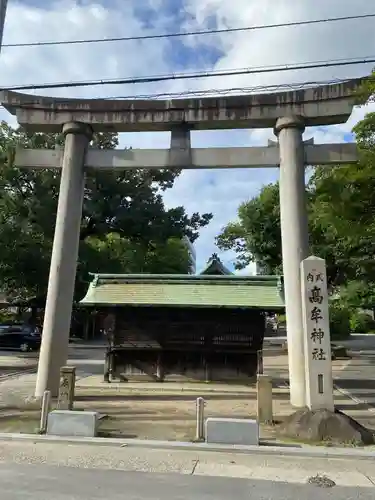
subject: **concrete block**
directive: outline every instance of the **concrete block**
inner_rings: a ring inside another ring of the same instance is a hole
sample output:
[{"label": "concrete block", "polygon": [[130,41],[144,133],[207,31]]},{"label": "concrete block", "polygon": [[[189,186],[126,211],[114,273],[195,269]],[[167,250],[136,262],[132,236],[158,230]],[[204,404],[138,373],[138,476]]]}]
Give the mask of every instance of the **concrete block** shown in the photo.
[{"label": "concrete block", "polygon": [[98,418],[99,414],[97,412],[83,411],[55,410],[49,413],[47,425],[47,435],[66,436],[95,437],[97,436]]},{"label": "concrete block", "polygon": [[215,418],[211,417],[206,419],[205,426],[206,443],[214,444],[246,445],[259,445],[259,426],[256,420],[248,419],[222,418]]}]

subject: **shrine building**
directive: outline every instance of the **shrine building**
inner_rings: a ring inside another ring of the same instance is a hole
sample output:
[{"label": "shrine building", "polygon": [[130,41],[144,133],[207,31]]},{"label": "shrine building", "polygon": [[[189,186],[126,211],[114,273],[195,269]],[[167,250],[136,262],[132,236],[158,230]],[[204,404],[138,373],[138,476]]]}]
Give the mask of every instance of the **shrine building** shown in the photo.
[{"label": "shrine building", "polygon": [[86,309],[92,308],[98,311],[97,321],[106,334],[108,346],[105,380],[119,379],[125,381],[139,378],[157,381],[172,380],[226,381],[230,380],[247,381],[256,375],[258,356],[262,349],[266,326],[265,313],[284,312],[283,282],[280,276],[243,276],[231,274],[215,253],[199,275],[149,275],[145,274],[125,275],[95,274],[80,305]]}]

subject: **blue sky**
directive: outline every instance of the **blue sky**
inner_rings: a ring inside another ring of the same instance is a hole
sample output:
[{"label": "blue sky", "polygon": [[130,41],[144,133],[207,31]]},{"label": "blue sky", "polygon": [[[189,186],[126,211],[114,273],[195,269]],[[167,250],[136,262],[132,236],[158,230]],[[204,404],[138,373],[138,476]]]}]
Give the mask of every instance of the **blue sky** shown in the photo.
[{"label": "blue sky", "polygon": [[[21,84],[108,78],[117,78],[178,72],[277,65],[332,59],[375,56],[375,42],[374,19],[356,21],[215,35],[90,45],[22,48],[4,48],[0,58],[1,87]],[[57,0],[10,0],[4,35],[4,43],[129,36],[202,29],[249,26],[368,13],[374,10],[368,0],[276,0],[160,0]],[[253,170],[186,171],[177,180],[174,187],[164,195],[168,207],[183,204],[188,212],[213,212],[214,218],[211,224],[203,230],[196,244],[198,267],[202,266],[216,249],[214,240],[222,227],[235,218],[240,203],[256,195],[262,186],[279,178],[277,169],[251,169]],[[106,86],[83,89],[65,89],[45,94],[74,97],[103,97],[197,90],[213,91],[217,89],[287,84],[362,76],[370,72],[371,67],[364,65],[262,75],[254,75],[125,86]],[[274,138],[272,130],[234,130],[220,131],[192,132],[193,147],[212,147],[266,145],[269,138]],[[314,137],[316,143],[352,141],[351,129],[367,110],[355,109],[348,123],[338,126],[306,130],[305,138]],[[169,148],[169,133],[121,134],[121,144],[139,148]],[[229,252],[221,255],[226,264],[231,266],[236,256]],[[11,122],[11,117],[2,110],[0,118]]]}]

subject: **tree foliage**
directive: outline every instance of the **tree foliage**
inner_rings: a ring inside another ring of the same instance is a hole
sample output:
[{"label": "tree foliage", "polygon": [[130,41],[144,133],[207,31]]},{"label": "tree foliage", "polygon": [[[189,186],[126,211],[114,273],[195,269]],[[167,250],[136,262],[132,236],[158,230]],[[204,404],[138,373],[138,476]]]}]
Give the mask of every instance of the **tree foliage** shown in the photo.
[{"label": "tree foliage", "polygon": [[[180,239],[186,234],[192,242],[198,237],[200,228],[208,224],[213,215],[193,213],[190,218],[183,207],[166,209],[162,196],[163,191],[172,187],[179,171],[166,169],[158,170],[139,169],[130,171],[87,171],[80,239],[80,253],[78,271],[78,285],[87,280],[87,272],[188,272],[188,253]],[[2,244],[0,252],[0,281],[2,289],[11,295],[21,296],[42,295],[46,293],[58,198],[60,175],[58,171],[51,169],[40,170],[16,168],[14,161],[16,147],[48,149],[64,146],[62,134],[28,133],[21,129],[16,130],[2,121],[0,128],[0,240]],[[118,144],[117,134],[101,133],[95,136],[91,144],[97,148],[114,149]]]},{"label": "tree foliage", "polygon": [[279,188],[278,183],[265,186],[257,197],[255,197],[247,202],[241,204],[238,210],[238,221],[229,223],[218,237],[217,242],[218,246],[223,250],[235,250],[237,257],[236,268],[241,269],[246,267],[252,260],[258,263],[271,274],[281,269],[281,244],[280,221],[279,194]]}]

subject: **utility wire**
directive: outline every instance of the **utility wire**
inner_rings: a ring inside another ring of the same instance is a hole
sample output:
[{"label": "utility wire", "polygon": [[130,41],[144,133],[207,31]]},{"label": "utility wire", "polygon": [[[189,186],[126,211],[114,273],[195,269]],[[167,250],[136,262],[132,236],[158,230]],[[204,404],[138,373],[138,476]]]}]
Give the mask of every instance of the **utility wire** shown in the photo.
[{"label": "utility wire", "polygon": [[220,71],[189,73],[185,73],[139,77],[135,77],[120,79],[88,80],[75,82],[49,83],[13,86],[6,88],[0,90],[11,90],[15,91],[26,90],[49,89],[72,88],[105,85],[123,85],[132,84],[161,82],[165,81],[195,79],[217,77],[224,77],[244,75],[269,73],[322,68],[363,64],[375,63],[375,56],[367,56],[369,57],[358,59],[343,59],[313,62],[296,65],[271,66],[267,67],[264,66],[260,67],[237,69],[231,69]]},{"label": "utility wire", "polygon": [[375,18],[375,13],[367,14],[310,20],[276,24],[248,26],[246,27],[217,29],[206,30],[188,31],[175,33],[171,33],[122,37],[100,38],[92,39],[66,40],[38,42],[6,44],[3,44],[3,48],[28,47],[62,45],[85,44],[114,42],[125,41],[132,41],[151,40],[167,38],[175,38],[189,36],[193,36],[228,33],[242,32],[278,28],[310,25],[324,23],[340,22],[344,21],[371,18]]},{"label": "utility wire", "polygon": [[[293,91],[298,90],[304,90],[309,88],[327,85],[338,84],[347,82],[349,78],[309,81],[286,84],[262,85],[241,87],[221,88],[216,88],[193,90],[187,90],[179,92],[167,92],[146,94],[128,95],[118,95],[106,97],[93,97],[89,99],[114,100],[126,100],[131,99],[135,100],[160,99],[170,99],[186,97],[213,96],[211,97],[219,96],[249,94],[256,92],[259,93],[272,93],[272,92],[289,90]],[[371,81],[375,81],[375,79],[370,77],[365,79]]]},{"label": "utility wire", "polygon": [[[251,94],[255,92],[259,94],[265,92],[269,93],[288,90],[292,91],[325,85],[339,84],[347,82],[348,78],[337,79],[309,81],[285,84],[265,85],[258,85],[250,87],[239,87],[219,89],[215,88],[195,90],[187,90],[173,93],[168,92],[148,94],[128,95],[118,95],[103,97],[98,96],[87,99],[104,101],[115,100],[125,100],[130,99],[134,100],[167,99],[176,99],[185,97],[216,97],[221,96]],[[62,98],[58,97],[59,102],[68,104],[72,102],[72,98]],[[375,78],[370,77],[365,79],[369,81],[375,81]],[[32,94],[30,103],[34,102]],[[27,100],[22,102],[27,105]],[[0,108],[4,108],[1,104]]]},{"label": "utility wire", "polygon": [[[264,92],[272,92],[286,90],[298,90],[325,85],[336,84],[347,82],[347,78],[337,79],[301,82],[285,84],[263,85],[258,85],[250,87],[212,88],[208,89],[186,90],[179,92],[167,92],[143,94],[115,95],[105,97],[99,96],[93,96],[88,99],[95,100],[125,100],[129,99],[136,100],[161,99],[169,99],[193,96],[212,96],[232,94],[234,93],[238,95],[245,94],[249,94],[255,92],[263,93]],[[72,98],[59,98],[59,102],[70,102]]]}]

